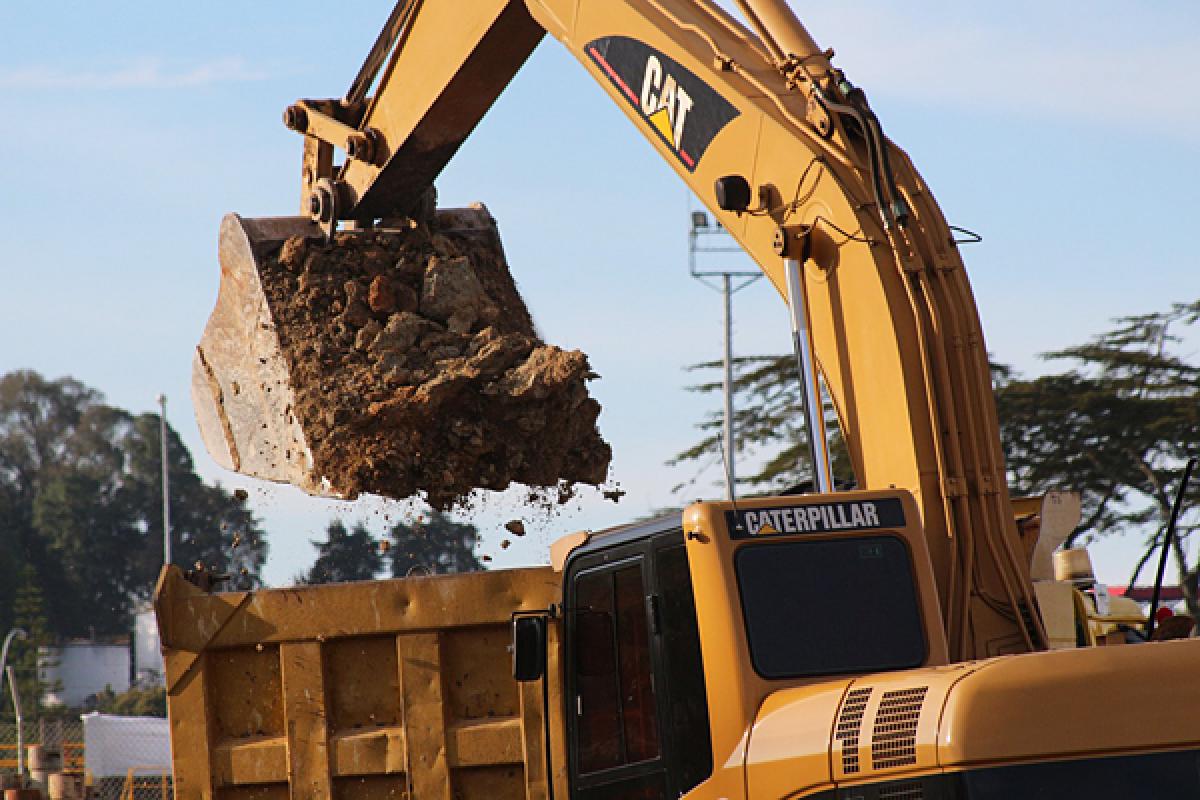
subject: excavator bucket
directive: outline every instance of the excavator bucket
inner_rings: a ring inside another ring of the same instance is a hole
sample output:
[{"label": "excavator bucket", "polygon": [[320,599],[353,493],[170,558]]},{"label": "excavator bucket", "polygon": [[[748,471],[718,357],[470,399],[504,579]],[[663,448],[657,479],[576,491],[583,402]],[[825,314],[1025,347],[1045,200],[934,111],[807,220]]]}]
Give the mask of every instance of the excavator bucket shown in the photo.
[{"label": "excavator bucket", "polygon": [[336,497],[342,496],[316,471],[312,450],[294,410],[296,403],[274,316],[269,306],[261,278],[261,262],[292,236],[319,240],[324,234],[314,222],[300,217],[246,219],[231,213],[222,220],[219,237],[220,286],[216,304],[193,357],[192,396],[198,425],[207,450],[220,466],[246,475],[295,485],[312,494]]},{"label": "excavator bucket", "polygon": [[419,494],[441,509],[476,489],[502,490],[513,482],[534,486],[604,482],[611,452],[594,425],[601,406],[589,396],[585,383],[595,377],[584,354],[542,343],[507,266],[496,225],[484,205],[467,208],[438,210],[423,223],[401,220],[392,228],[337,233],[328,241],[317,224],[303,218],[246,219],[231,213],[222,221],[219,240],[221,278],[217,302],[194,354],[192,398],[203,442],[220,466],[251,476],[295,485],[312,495],[349,499],[362,492],[400,498]]}]

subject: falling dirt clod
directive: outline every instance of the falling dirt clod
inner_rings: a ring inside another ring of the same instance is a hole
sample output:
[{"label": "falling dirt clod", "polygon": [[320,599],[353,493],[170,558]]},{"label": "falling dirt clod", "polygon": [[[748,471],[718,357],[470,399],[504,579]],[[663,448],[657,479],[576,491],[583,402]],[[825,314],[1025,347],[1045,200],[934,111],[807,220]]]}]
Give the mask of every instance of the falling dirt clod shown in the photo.
[{"label": "falling dirt clod", "polygon": [[337,234],[330,244],[294,235],[260,263],[259,275],[295,399],[294,412],[311,448],[314,470],[346,497],[364,492],[399,498],[421,494],[439,510],[454,505],[475,489],[503,490],[513,483],[547,487],[603,483],[612,453],[595,426],[601,405],[587,393],[586,382],[595,377],[585,354],[542,343],[511,276],[495,228],[466,231],[409,223],[398,229]]}]

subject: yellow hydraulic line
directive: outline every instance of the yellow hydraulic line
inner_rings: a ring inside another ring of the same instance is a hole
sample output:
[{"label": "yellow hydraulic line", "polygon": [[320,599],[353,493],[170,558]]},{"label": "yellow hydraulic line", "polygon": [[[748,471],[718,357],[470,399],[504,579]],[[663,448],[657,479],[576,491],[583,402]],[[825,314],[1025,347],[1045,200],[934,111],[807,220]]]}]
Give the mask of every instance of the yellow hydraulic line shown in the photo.
[{"label": "yellow hydraulic line", "polygon": [[[1020,604],[1034,609],[1034,602],[1006,529],[1011,523],[1002,512],[999,494],[993,496],[984,491],[984,479],[996,480],[999,463],[986,433],[977,437],[967,436],[961,442],[960,477],[974,476],[974,494],[964,485],[972,533],[983,539],[992,558],[1017,624],[1030,649],[1038,649],[1045,641],[1044,631],[1035,616],[1031,630],[1020,612]],[[949,274],[935,266],[920,273],[944,329],[941,341],[946,344],[959,342],[952,354],[941,349],[937,361],[948,382],[949,422],[957,429],[956,418],[963,417],[966,431],[979,431],[980,414],[987,419],[986,404],[990,398],[979,396],[979,381],[990,387],[980,372],[976,353],[963,352],[970,345],[964,340],[972,325],[979,329],[961,290],[961,265]],[[930,208],[923,197],[915,202],[910,192],[905,191],[906,200],[917,213],[914,225],[926,235],[915,239],[918,246],[937,240],[933,230],[944,225],[944,220]],[[906,184],[914,179],[909,160],[899,159],[901,174]],[[934,253],[920,253],[928,264]]]},{"label": "yellow hydraulic line", "polygon": [[[959,379],[954,382],[965,391],[957,399],[967,420],[966,430],[979,432],[999,429],[989,395],[980,396],[980,387],[991,385],[986,363],[980,359],[979,348],[970,348],[965,341],[966,331],[979,329],[978,319],[973,313],[973,301],[962,279],[964,272],[959,264],[948,272],[936,268],[930,272],[931,289],[936,287],[953,337],[964,339],[964,347],[956,348],[954,357],[959,369]],[[993,556],[1015,614],[1019,617],[1018,602],[1032,609],[1036,606],[1028,582],[1023,578],[1024,568],[1005,529],[1012,521],[1005,513],[1001,499],[1002,486],[995,486],[995,495],[983,492],[983,478],[1003,482],[1003,456],[997,451],[994,439],[982,432],[979,439],[967,439],[978,492],[978,513],[983,535],[992,550],[998,536],[1001,551]],[[926,244],[942,242],[933,230],[945,227],[945,220],[931,202],[927,192],[904,189],[905,200],[916,213],[916,224],[927,234],[920,240]],[[919,184],[915,170],[907,156],[901,155],[896,159],[905,184]],[[1026,630],[1035,649],[1046,641],[1040,621],[1034,614],[1032,630]],[[1025,631],[1025,619],[1020,617],[1017,624]]]}]

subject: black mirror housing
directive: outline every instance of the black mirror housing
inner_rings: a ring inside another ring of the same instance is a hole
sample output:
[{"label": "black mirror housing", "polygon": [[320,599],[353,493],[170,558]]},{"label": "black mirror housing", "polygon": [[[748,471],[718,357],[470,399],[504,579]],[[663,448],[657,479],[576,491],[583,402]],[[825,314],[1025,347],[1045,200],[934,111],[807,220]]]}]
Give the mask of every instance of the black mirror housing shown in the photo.
[{"label": "black mirror housing", "polygon": [[519,682],[529,682],[539,680],[544,676],[547,653],[547,645],[546,618],[541,616],[522,616],[513,618],[513,637],[512,646],[514,678]]},{"label": "black mirror housing", "polygon": [[739,175],[728,175],[717,179],[714,184],[714,191],[718,207],[725,211],[741,213],[749,209],[752,198],[751,188],[747,180]]}]

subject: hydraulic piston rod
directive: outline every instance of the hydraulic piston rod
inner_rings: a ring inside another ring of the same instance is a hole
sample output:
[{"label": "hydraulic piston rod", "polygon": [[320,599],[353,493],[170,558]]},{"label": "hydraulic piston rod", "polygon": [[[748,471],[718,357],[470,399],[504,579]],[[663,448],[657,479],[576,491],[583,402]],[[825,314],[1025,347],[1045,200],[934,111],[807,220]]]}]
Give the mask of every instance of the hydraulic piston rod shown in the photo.
[{"label": "hydraulic piston rod", "polygon": [[815,491],[821,493],[833,492],[833,488],[822,402],[812,345],[807,307],[802,281],[801,262],[796,259],[785,259],[785,266],[788,304],[791,320],[794,345],[800,373],[800,386],[804,408]]}]

